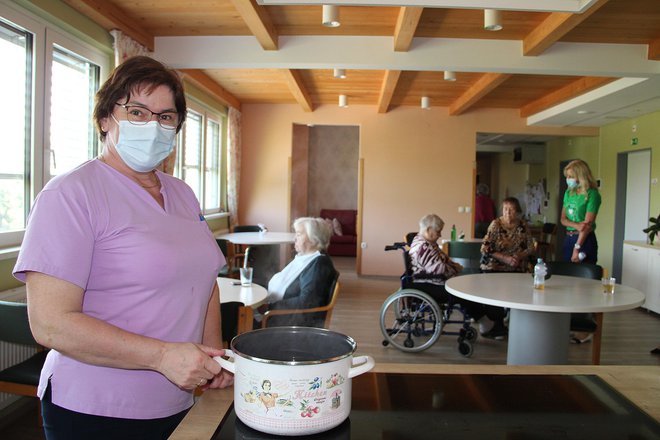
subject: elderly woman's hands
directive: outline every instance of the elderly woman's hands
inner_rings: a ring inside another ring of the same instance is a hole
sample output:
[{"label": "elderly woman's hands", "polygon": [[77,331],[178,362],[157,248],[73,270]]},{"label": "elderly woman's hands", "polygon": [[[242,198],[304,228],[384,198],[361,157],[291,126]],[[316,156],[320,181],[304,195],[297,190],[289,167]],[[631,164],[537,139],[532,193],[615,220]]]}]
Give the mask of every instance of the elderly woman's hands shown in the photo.
[{"label": "elderly woman's hands", "polygon": [[165,376],[174,384],[183,389],[192,390],[200,386],[207,388],[222,388],[233,384],[233,375],[223,370],[220,366],[212,357],[224,355],[224,350],[193,343],[167,343],[156,370]]}]

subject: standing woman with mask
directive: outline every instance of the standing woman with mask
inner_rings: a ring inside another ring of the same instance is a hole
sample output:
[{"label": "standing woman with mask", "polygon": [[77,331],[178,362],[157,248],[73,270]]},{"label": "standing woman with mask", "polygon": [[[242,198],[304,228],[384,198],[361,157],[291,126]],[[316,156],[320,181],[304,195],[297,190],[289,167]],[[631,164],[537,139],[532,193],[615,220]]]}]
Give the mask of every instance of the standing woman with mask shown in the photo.
[{"label": "standing woman with mask", "polygon": [[601,202],[601,197],[595,180],[588,165],[583,160],[573,160],[564,168],[564,174],[568,188],[564,195],[561,217],[561,224],[566,227],[566,236],[563,246],[563,261],[580,262],[580,253],[585,253],[582,262],[596,264],[598,247],[595,232],[596,226],[595,222]]},{"label": "standing woman with mask", "polygon": [[221,348],[219,295],[215,277],[224,260],[202,215],[193,191],[180,180],[155,169],[173,150],[176,136],[186,118],[186,106],[182,83],[176,73],[149,57],[134,57],[119,65],[97,93],[94,117],[103,145],[101,156],[49,181],[34,202],[14,274],[27,285],[29,319],[36,341],[50,349],[42,372],[37,395],[41,398],[45,432],[47,440],[106,439],[134,438],[166,440],[193,404],[193,392],[197,387],[218,388],[230,385],[234,379],[211,358],[225,353]]}]

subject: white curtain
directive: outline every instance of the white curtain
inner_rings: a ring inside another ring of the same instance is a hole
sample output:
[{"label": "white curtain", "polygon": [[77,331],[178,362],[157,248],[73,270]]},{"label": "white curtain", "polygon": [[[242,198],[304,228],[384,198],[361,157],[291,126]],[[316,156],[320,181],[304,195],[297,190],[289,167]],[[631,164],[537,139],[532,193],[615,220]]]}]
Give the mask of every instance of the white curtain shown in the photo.
[{"label": "white curtain", "polygon": [[238,224],[238,199],[240,179],[241,151],[241,115],[240,111],[230,106],[228,114],[228,132],[229,136],[228,155],[228,180],[227,184],[228,198],[228,209],[230,216],[230,228]]},{"label": "white curtain", "polygon": [[115,66],[117,66],[130,57],[139,55],[150,56],[154,55],[148,49],[119,30],[113,28],[110,32],[114,39]]}]

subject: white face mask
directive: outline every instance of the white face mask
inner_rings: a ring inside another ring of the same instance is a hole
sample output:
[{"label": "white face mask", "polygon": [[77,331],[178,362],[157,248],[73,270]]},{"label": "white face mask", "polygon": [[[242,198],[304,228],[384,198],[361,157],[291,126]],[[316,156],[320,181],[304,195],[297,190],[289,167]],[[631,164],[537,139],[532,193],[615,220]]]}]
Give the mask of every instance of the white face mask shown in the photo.
[{"label": "white face mask", "polygon": [[175,142],[176,130],[166,129],[160,126],[158,122],[154,121],[150,121],[143,125],[136,125],[125,120],[117,121],[119,128],[119,138],[115,144],[115,148],[117,152],[126,165],[138,172],[148,172],[153,170],[172,152]]}]

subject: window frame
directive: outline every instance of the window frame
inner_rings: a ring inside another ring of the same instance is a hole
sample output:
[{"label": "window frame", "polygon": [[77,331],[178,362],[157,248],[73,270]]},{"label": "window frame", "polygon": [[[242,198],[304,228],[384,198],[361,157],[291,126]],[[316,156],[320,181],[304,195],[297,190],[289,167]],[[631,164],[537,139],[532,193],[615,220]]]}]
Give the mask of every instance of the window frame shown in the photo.
[{"label": "window frame", "polygon": [[[111,63],[111,55],[46,20],[26,10],[19,9],[3,2],[0,6],[0,18],[13,26],[32,34],[32,78],[29,113],[31,125],[28,129],[29,135],[29,156],[30,166],[26,171],[29,187],[27,205],[31,208],[37,195],[43,188],[49,179],[50,131],[50,84],[52,60],[52,54],[55,44],[61,50],[68,51],[98,66],[100,85],[108,76]],[[20,246],[24,237],[25,229],[17,231],[0,232],[0,250]],[[100,147],[98,133],[94,133],[97,152]]]},{"label": "window frame", "polygon": [[[202,214],[209,219],[227,216],[227,187],[226,183],[227,175],[227,119],[226,115],[219,111],[213,109],[209,106],[188,95],[186,95],[188,111],[193,111],[201,116],[201,145],[199,170],[199,178],[201,183],[200,194],[197,195],[202,209]],[[209,120],[218,124],[219,128],[219,170],[218,181],[220,188],[218,189],[220,206],[208,209],[205,207],[206,185],[205,177],[206,167],[206,146],[208,123]],[[185,123],[177,139],[177,160],[175,168],[175,173],[176,177],[183,179],[182,173],[186,147],[185,142],[187,127]]]}]

